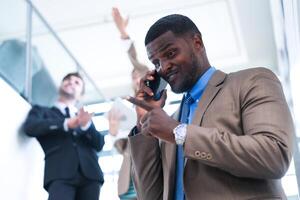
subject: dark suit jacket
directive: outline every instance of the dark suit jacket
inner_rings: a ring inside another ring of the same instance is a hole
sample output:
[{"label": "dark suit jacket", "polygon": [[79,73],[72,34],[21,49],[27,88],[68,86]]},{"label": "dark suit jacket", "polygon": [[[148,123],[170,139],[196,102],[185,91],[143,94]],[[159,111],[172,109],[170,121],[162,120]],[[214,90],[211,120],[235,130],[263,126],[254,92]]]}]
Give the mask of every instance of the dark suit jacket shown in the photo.
[{"label": "dark suit jacket", "polygon": [[[24,124],[24,130],[27,135],[37,138],[45,154],[44,187],[47,189],[48,184],[52,181],[58,179],[68,179],[74,177],[80,165],[81,170],[86,178],[97,181],[103,184],[104,181],[102,172],[99,166],[97,152],[101,151],[104,144],[104,138],[95,128],[93,124],[86,131],[82,131],[80,128],[66,132],[63,127],[63,123],[65,119],[64,115],[57,108],[53,107],[52,108],[37,106],[32,107]],[[72,133],[76,131],[76,136]]]},{"label": "dark suit jacket", "polygon": [[[280,179],[288,169],[292,156],[292,144],[294,133],[293,121],[279,81],[271,71],[264,68],[254,68],[232,73],[228,75],[220,71],[216,71],[210,80],[197,107],[191,124],[187,125],[187,135],[184,145],[185,163],[183,180],[186,200],[239,200],[262,199],[287,199],[281,186]],[[176,145],[139,134],[129,138],[135,185],[139,200],[172,200],[174,192],[176,149]],[[173,118],[180,118],[177,111]]]}]

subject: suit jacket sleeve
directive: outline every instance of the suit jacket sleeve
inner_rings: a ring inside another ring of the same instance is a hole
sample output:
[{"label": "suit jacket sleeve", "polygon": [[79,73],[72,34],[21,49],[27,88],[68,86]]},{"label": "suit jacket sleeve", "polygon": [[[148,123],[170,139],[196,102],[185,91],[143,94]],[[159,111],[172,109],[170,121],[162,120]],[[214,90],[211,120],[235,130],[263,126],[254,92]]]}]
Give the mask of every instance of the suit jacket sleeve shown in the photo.
[{"label": "suit jacket sleeve", "polygon": [[[187,131],[187,135],[184,147],[185,154],[188,158],[198,160],[206,164],[220,169],[239,177],[246,177],[262,179],[274,179],[281,178],[287,170],[292,156],[292,144],[294,131],[292,118],[282,90],[281,84],[275,75],[267,70],[260,70],[259,72],[246,78],[248,80],[242,82],[241,86],[235,85],[239,94],[241,126],[244,133],[233,133],[228,131],[222,130],[222,127],[215,127],[207,128],[194,125],[188,125]],[[206,153],[210,153],[210,159],[204,159]]]},{"label": "suit jacket sleeve", "polygon": [[163,174],[160,148],[159,146],[159,142],[156,138],[150,137],[145,136],[141,134],[137,134],[139,135],[129,137],[128,142],[129,140],[130,155],[132,159],[132,174],[135,187],[137,193],[138,199],[149,200],[159,200],[163,198]]},{"label": "suit jacket sleeve", "polygon": [[63,124],[65,119],[61,118],[55,118],[45,117],[45,111],[46,113],[48,108],[46,108],[37,105],[33,106],[28,115],[23,126],[25,133],[29,136],[36,137],[45,135],[50,134],[56,134],[59,130],[59,132],[64,131]]},{"label": "suit jacket sleeve", "polygon": [[82,137],[84,137],[85,140],[87,140],[88,144],[93,147],[96,151],[101,151],[105,143],[104,141],[104,137],[101,133],[97,131],[93,123],[91,123],[90,127],[86,130],[84,131],[79,128],[77,130]]}]

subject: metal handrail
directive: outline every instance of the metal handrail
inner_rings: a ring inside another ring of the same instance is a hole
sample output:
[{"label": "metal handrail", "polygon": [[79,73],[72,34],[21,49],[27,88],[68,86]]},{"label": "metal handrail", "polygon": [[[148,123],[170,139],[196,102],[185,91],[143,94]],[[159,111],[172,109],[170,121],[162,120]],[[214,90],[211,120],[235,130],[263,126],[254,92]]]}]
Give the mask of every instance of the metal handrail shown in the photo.
[{"label": "metal handrail", "polygon": [[[72,53],[66,46],[62,40],[60,38],[55,31],[49,24],[42,15],[39,11],[31,1],[32,0],[25,0],[32,9],[32,10],[38,17],[47,28],[54,37],[62,47],[75,63],[78,71],[82,72],[87,78],[91,83],[99,94],[104,100],[104,96],[101,91],[93,80],[90,76],[78,61]],[[32,28],[31,25],[26,26],[31,28]],[[32,21],[29,22],[32,23]]]},{"label": "metal handrail", "polygon": [[27,8],[26,31],[26,42],[27,40],[26,49],[26,63],[25,68],[26,66],[25,84],[24,91],[24,95],[27,99],[28,103],[32,101],[32,67],[31,68],[32,62],[32,50],[31,52],[32,46],[32,39],[31,41],[32,35],[32,6],[28,4],[27,3]]}]

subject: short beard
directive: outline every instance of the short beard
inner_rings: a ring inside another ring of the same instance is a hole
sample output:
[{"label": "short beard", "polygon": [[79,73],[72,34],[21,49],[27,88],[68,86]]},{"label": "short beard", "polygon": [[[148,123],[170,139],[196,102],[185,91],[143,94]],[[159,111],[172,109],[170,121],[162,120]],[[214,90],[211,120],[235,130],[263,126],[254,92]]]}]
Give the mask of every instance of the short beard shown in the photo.
[{"label": "short beard", "polygon": [[74,100],[75,98],[76,97],[72,94],[66,93],[61,87],[59,90],[59,95],[69,100]]},{"label": "short beard", "polygon": [[[179,88],[177,88],[171,87],[171,89],[174,93],[178,94],[183,93],[189,90],[189,86],[186,84],[184,85],[183,85]],[[182,82],[185,83],[187,82]]]},{"label": "short beard", "polygon": [[194,86],[197,81],[199,77],[197,75],[197,77],[195,76],[197,71],[198,65],[199,65],[196,57],[194,53],[191,53],[190,57],[191,61],[191,67],[192,65],[191,72],[187,77],[186,76],[182,83],[180,87],[179,88],[175,88],[171,87],[172,91],[177,94],[183,93],[188,91],[191,90],[193,86]]}]

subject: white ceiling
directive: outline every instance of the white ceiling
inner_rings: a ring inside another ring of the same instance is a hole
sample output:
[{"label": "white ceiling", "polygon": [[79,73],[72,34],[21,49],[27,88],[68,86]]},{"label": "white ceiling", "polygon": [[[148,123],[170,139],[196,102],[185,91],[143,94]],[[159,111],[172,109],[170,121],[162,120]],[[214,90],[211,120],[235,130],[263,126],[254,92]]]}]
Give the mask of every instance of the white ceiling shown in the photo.
[{"label": "white ceiling", "polygon": [[[239,69],[257,66],[264,66],[275,69],[277,68],[276,53],[275,49],[271,15],[269,5],[269,0],[181,0],[167,0],[163,1],[155,0],[149,1],[127,0],[111,0],[107,1],[91,0],[32,0],[34,4],[57,33],[62,40],[90,76],[106,99],[131,94],[130,81],[130,74],[132,67],[121,44],[117,30],[112,22],[111,13],[111,8],[115,6],[119,7],[123,14],[131,16],[128,30],[131,36],[135,40],[140,60],[149,65],[143,43],[144,36],[150,25],[157,19],[167,14],[174,13],[180,13],[189,16],[197,25],[202,33],[208,56],[214,66],[227,72]],[[55,75],[64,68],[69,69],[74,65],[61,49],[51,36],[45,30],[35,16],[33,27],[34,31],[33,44],[37,47],[42,57],[49,67],[50,71],[58,82],[61,77]],[[15,37],[23,37],[25,28],[25,6],[23,0],[0,0],[0,9],[7,8],[5,12],[0,11],[0,18],[14,15],[10,20],[0,20],[0,40]]]}]

